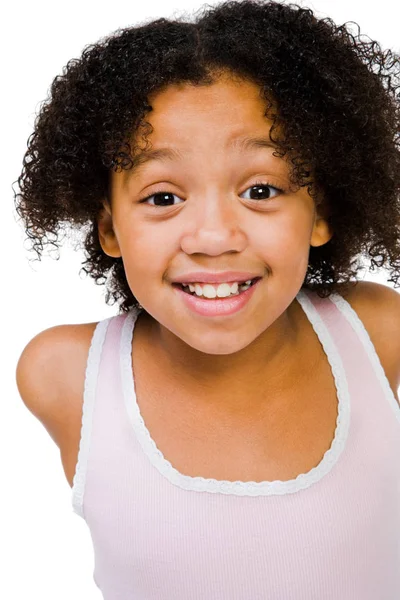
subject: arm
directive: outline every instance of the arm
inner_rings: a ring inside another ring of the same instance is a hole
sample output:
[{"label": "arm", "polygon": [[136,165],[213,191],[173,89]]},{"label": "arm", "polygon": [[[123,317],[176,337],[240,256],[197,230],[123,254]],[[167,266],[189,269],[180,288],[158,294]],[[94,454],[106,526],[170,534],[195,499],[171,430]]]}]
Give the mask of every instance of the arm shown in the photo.
[{"label": "arm", "polygon": [[55,326],[38,334],[26,345],[19,359],[16,370],[16,381],[19,393],[26,407],[44,426],[55,443],[60,447],[65,433],[65,428],[68,417],[67,403],[63,402],[62,387],[67,371],[65,357],[66,344],[65,331],[66,326]]}]

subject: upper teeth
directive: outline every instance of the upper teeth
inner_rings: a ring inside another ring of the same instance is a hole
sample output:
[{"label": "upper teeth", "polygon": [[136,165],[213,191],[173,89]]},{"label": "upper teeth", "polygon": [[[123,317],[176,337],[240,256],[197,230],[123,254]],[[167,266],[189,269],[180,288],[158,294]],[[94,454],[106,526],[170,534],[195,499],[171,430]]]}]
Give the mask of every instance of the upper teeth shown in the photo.
[{"label": "upper teeth", "polygon": [[182,284],[183,286],[188,287],[191,292],[195,292],[197,296],[203,296],[209,298],[222,297],[226,297],[232,294],[237,294],[238,292],[239,285],[243,285],[250,286],[252,280],[249,280],[244,283],[240,284],[237,281],[232,284],[226,283],[222,283],[216,286],[209,284],[205,284],[203,285],[199,283],[187,284]]}]

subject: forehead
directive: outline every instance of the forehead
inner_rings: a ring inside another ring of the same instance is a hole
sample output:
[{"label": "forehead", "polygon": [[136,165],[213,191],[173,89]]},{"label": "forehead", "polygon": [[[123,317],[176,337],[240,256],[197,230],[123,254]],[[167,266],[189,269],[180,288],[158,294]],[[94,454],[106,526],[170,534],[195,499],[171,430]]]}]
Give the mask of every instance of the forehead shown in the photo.
[{"label": "forehead", "polygon": [[266,115],[267,102],[261,97],[261,89],[251,81],[224,77],[207,86],[196,86],[186,83],[171,85],[158,92],[151,94],[148,98],[151,109],[145,117],[145,123],[151,124],[150,130],[146,127],[135,132],[130,141],[134,151],[133,156],[135,169],[153,160],[167,161],[172,160],[180,160],[202,150],[209,152],[237,153],[253,151],[262,148],[272,151],[277,147],[268,136],[272,122]]},{"label": "forehead", "polygon": [[[170,139],[183,145],[186,142],[193,143],[193,133],[198,137],[223,137],[221,141],[226,141],[227,145],[242,131],[250,134],[259,129],[259,133],[267,134],[273,122],[266,116],[267,103],[261,94],[261,88],[251,81],[239,79],[231,79],[226,76],[219,79],[210,85],[196,85],[184,83],[170,85],[162,90],[149,95],[148,100],[151,109],[146,115],[145,120],[152,126],[152,131],[149,136],[153,143],[157,143],[159,139],[164,141]],[[140,131],[134,137],[135,141],[140,141]]]}]

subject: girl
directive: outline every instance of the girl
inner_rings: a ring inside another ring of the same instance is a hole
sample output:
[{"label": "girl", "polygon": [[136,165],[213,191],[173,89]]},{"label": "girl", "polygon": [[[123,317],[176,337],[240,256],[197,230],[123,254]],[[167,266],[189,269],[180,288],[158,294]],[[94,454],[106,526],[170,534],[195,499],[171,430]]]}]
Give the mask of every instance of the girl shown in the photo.
[{"label": "girl", "polygon": [[94,580],[106,600],[155,599],[393,600],[400,595],[400,412],[397,390],[400,383],[400,304],[398,292],[383,285],[357,281],[360,254],[371,257],[371,267],[388,265],[398,288],[400,260],[400,184],[398,56],[326,19],[318,20],[310,9],[273,2],[246,0],[204,8],[192,21],[160,19],[122,30],[88,48],[53,81],[50,97],[38,116],[18,182],[17,209],[39,257],[48,233],[57,237],[63,223],[78,227],[87,225],[85,273],[108,286],[107,302],[118,303],[119,314],[99,322],[51,327],[35,336],[23,350],[17,368],[17,382],[24,404],[42,422],[60,448],[65,474],[72,488],[72,506],[90,528],[95,554]]}]

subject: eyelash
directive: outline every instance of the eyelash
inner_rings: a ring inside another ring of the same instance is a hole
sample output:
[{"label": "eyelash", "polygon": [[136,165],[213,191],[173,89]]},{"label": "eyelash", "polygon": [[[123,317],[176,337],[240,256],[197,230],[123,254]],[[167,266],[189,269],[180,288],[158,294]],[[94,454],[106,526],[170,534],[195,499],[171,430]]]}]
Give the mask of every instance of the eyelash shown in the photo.
[{"label": "eyelash", "polygon": [[[248,187],[245,191],[254,187],[260,186],[265,187],[270,187],[274,189],[280,193],[284,193],[284,190],[273,185],[268,182],[256,181],[255,183]],[[139,200],[138,203],[142,204],[154,196],[160,194],[170,194],[176,196],[178,195],[165,190],[159,190],[150,195],[147,196]],[[268,198],[259,200],[249,199],[252,201],[257,203],[261,202],[265,202],[274,198]],[[149,204],[154,208],[169,208],[169,206],[159,206]],[[175,206],[174,204],[170,206]]]}]

